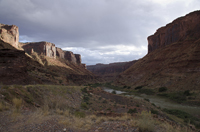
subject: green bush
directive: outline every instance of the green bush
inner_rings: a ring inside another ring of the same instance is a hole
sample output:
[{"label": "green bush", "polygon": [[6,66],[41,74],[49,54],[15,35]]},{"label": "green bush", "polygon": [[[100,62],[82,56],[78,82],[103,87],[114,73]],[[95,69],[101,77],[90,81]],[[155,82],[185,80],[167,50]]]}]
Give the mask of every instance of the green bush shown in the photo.
[{"label": "green bush", "polygon": [[135,89],[135,90],[142,89],[144,87],[142,86],[137,86]]},{"label": "green bush", "polygon": [[165,87],[160,87],[159,90],[159,92],[163,92],[167,91],[167,88]]},{"label": "green bush", "polygon": [[132,109],[129,109],[127,113],[133,114],[131,113],[137,113],[137,112],[136,108]]},{"label": "green bush", "polygon": [[200,119],[197,118],[183,111],[174,109],[168,110],[170,109],[163,109],[163,111],[169,114],[174,115],[184,120],[184,122],[188,123],[189,122],[197,127],[200,127],[198,126],[200,123]]},{"label": "green bush", "polygon": [[113,89],[112,94],[116,94],[116,91],[114,90]]},{"label": "green bush", "polygon": [[187,96],[191,95],[190,91],[188,90],[186,90],[186,92],[185,90],[183,94]]},{"label": "green bush", "polygon": [[154,93],[155,92],[151,89],[139,89],[139,91],[137,92],[149,95],[153,95]]},{"label": "green bush", "polygon": [[154,114],[158,114],[159,112],[157,110],[151,109],[151,113]]}]

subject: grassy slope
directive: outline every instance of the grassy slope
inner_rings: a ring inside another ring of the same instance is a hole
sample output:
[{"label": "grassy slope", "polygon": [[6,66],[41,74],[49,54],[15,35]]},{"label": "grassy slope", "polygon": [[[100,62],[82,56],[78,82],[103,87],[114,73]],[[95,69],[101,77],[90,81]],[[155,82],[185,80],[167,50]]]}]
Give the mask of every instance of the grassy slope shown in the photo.
[{"label": "grassy slope", "polygon": [[[100,88],[85,87],[75,86],[65,86],[43,85],[26,85],[28,86],[14,85],[9,86],[5,85],[1,85],[0,96],[1,94],[0,105],[0,114],[6,114],[11,113],[14,117],[17,125],[12,126],[17,130],[23,128],[23,125],[26,125],[30,123],[36,123],[33,118],[37,116],[37,123],[42,122],[46,118],[52,118],[56,117],[58,119],[58,123],[62,124],[66,127],[76,131],[80,130],[84,131],[88,130],[95,131],[95,128],[103,129],[103,130],[108,128],[113,130],[112,123],[117,124],[119,123],[118,127],[123,131],[137,128],[141,130],[158,131],[158,130],[167,131],[174,130],[179,131],[183,131],[189,128],[178,126],[175,122],[165,118],[164,113],[155,106],[146,101],[140,100],[135,100],[134,98],[130,98],[113,94],[103,92]],[[27,120],[29,122],[18,125],[22,123],[20,119]],[[111,124],[104,126],[105,122],[109,122]],[[17,109],[16,102],[19,104]],[[183,126],[184,125],[188,124],[182,122]],[[23,101],[20,104],[20,99]],[[99,127],[103,125],[103,128]],[[127,112],[132,114],[127,114]],[[26,111],[30,111],[27,113]],[[169,125],[171,124],[175,126]]]}]

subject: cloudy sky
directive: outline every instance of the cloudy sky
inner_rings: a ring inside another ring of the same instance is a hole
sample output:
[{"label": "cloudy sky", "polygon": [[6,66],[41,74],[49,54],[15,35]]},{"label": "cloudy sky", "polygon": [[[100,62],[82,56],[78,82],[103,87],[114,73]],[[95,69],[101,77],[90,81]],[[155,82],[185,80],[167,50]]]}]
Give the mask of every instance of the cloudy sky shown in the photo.
[{"label": "cloudy sky", "polygon": [[19,26],[20,38],[20,42],[35,41],[33,42],[46,41],[54,43],[58,47],[62,48],[62,49],[71,51],[82,56],[82,62],[88,65],[99,63],[106,63],[129,61],[141,58],[147,54],[147,37],[155,32],[159,27],[164,26],[168,23],[181,16],[183,16],[193,11],[200,9],[200,0],[0,0],[0,23],[12,25],[13,24]]}]

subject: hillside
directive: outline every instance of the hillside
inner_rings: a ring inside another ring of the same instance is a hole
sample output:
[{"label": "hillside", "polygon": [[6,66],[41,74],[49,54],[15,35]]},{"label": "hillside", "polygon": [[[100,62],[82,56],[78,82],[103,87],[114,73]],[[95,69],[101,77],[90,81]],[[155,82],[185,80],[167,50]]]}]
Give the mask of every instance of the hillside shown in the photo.
[{"label": "hillside", "polygon": [[135,59],[134,61],[126,62],[111,63],[109,64],[101,64],[91,65],[87,66],[87,69],[96,75],[101,77],[105,79],[104,80],[108,82],[108,81],[112,81],[116,79],[116,78],[119,74],[127,69],[131,66],[137,61]]},{"label": "hillside", "polygon": [[92,73],[86,69],[85,64],[81,64],[81,55],[77,54],[73,54],[72,52],[68,51],[64,51],[61,49],[54,46],[56,45],[49,42],[42,41],[44,42],[18,43],[19,38],[19,34],[18,27],[14,25],[10,25],[0,24],[0,56],[0,82],[4,84],[56,84],[71,85],[75,84],[78,85],[82,85],[86,83],[98,82],[97,77]]},{"label": "hillside", "polygon": [[158,29],[154,35],[148,37],[148,54],[138,61],[132,66],[119,76],[116,81],[116,84],[124,86],[125,85],[130,86],[133,88],[140,86],[151,88],[167,87],[172,91],[195,90],[199,91],[200,81],[200,68],[199,70],[200,64],[200,23],[199,25],[200,17],[200,11],[197,11],[190,13],[183,17],[177,19],[163,27]]}]

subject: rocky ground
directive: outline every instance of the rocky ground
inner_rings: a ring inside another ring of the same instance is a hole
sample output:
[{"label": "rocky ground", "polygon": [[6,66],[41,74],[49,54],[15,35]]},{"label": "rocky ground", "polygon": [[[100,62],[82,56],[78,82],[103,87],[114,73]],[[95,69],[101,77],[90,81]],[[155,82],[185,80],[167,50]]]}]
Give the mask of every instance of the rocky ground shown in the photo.
[{"label": "rocky ground", "polygon": [[43,85],[27,86],[19,86],[2,86],[0,93],[0,132],[64,132],[62,131],[72,132],[137,132],[141,131],[166,132],[172,131],[179,132],[183,131],[188,132],[196,131],[196,129],[184,124],[180,124],[171,120],[161,111],[158,108],[147,101],[143,100],[138,100],[121,95],[118,95],[104,92],[101,88],[66,86],[47,86]]}]

